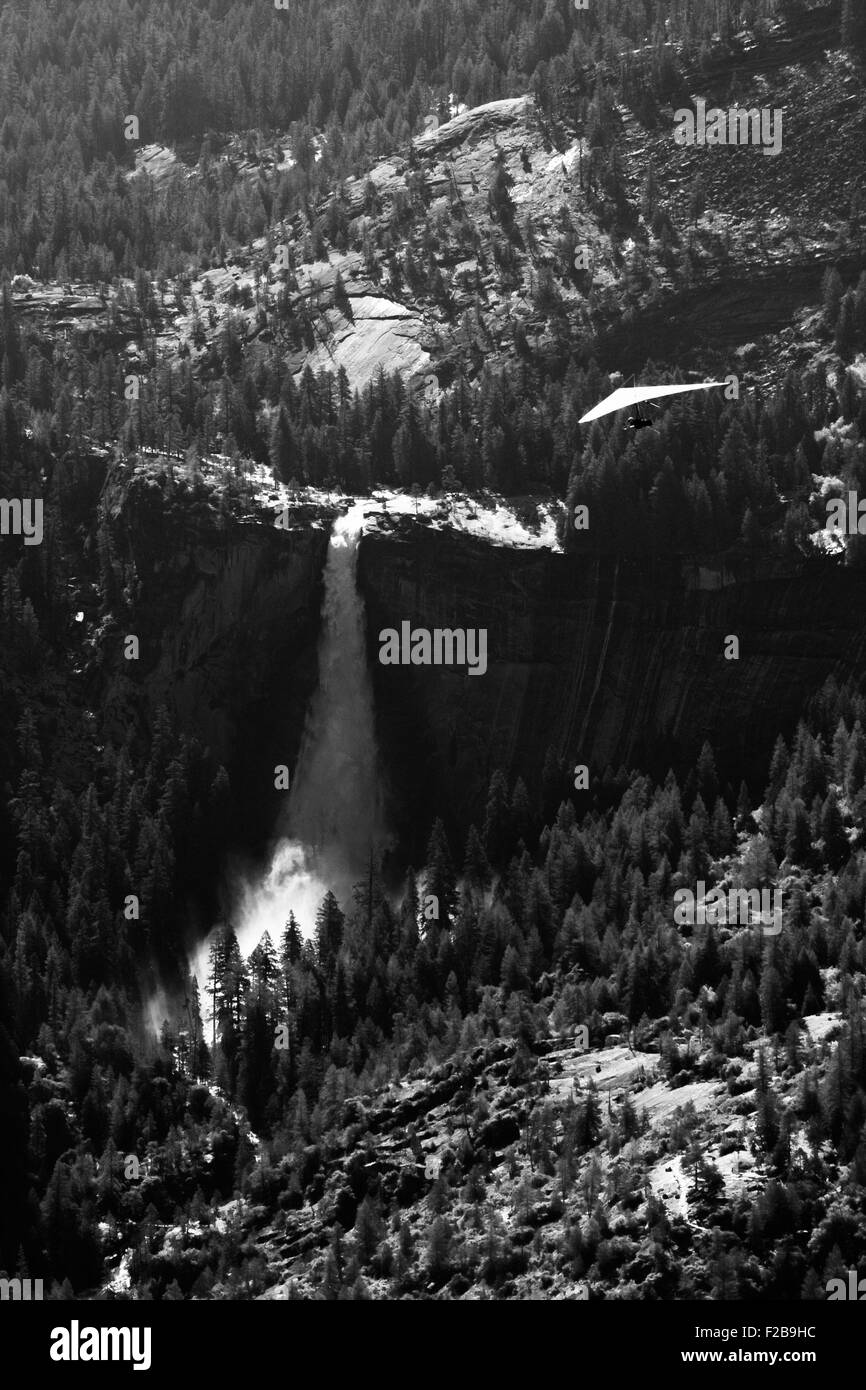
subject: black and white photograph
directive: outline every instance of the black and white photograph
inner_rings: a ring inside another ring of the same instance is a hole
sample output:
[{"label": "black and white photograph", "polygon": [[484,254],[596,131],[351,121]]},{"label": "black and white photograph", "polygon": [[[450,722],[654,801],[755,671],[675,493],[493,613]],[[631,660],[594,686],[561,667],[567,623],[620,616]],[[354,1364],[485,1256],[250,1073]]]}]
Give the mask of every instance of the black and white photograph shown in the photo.
[{"label": "black and white photograph", "polygon": [[[822,1367],[863,1333],[854,1313],[822,1307],[866,1297],[866,0],[0,0],[0,1332],[9,1356],[47,1376],[228,1373],[222,1352],[246,1340],[247,1376],[313,1323],[271,1303],[590,1303],[546,1318],[571,1341],[596,1332],[631,1374],[723,1363]],[[344,1313],[359,1337],[378,1327],[374,1310]]]}]

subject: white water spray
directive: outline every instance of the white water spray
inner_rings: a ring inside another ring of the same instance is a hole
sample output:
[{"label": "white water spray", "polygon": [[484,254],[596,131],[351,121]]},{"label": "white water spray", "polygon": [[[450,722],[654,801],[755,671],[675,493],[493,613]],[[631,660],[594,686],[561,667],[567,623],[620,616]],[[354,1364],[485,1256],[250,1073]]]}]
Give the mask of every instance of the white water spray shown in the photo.
[{"label": "white water spray", "polygon": [[246,957],[267,929],[276,946],[291,909],[305,935],[312,935],[316,911],[329,888],[346,909],[352,885],[367,872],[371,851],[375,860],[389,842],[385,824],[375,738],[372,686],[367,665],[364,604],[356,583],[357,553],[366,503],[359,502],[333,524],[324,574],[323,626],[319,644],[319,684],[309,708],[287,809],[269,870],[261,882],[245,886],[235,918],[241,951]]}]

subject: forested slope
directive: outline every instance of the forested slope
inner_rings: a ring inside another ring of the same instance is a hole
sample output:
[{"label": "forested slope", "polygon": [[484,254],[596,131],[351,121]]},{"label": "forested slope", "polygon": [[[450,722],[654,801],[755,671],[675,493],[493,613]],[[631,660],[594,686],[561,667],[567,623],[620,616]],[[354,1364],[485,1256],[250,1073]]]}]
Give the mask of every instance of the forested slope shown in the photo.
[{"label": "forested slope", "polygon": [[[260,611],[246,633],[255,695],[237,698],[236,630],[219,627],[214,593],[287,595],[283,565],[304,589],[290,620],[300,648],[287,702],[298,719],[309,681],[322,529],[335,504],[311,496],[297,535],[256,548],[250,528],[267,526],[261,481],[336,488],[530,493],[564,501],[563,550],[601,565],[661,557],[699,575],[863,564],[862,537],[826,543],[826,499],[864,486],[866,303],[862,235],[862,20],[857,0],[813,7],[796,1],[597,0],[585,14],[562,2],[241,3],[13,3],[0,5],[0,494],[45,500],[44,544],[0,540],[0,1266],[45,1278],[53,1296],[254,1297],[573,1295],[582,1281],[593,1297],[812,1297],[864,1256],[864,702],[862,673],[803,681],[802,721],[747,784],[738,748],[703,748],[692,769],[607,768],[577,791],[571,769],[583,750],[550,749],[532,785],[491,765],[465,829],[430,795],[413,833],[425,861],[371,872],[348,904],[325,898],[312,942],[289,919],[244,962],[231,921],[221,923],[202,1000],[187,955],[224,909],[220,888],[248,791],[213,750],[261,695],[272,629]],[[672,145],[673,110],[698,94],[791,107],[790,142],[779,161],[733,149],[707,171]],[[653,357],[659,378],[736,374],[740,392],[673,406],[640,443],[578,418],[625,373]],[[697,881],[782,887],[785,925],[777,938],[751,928],[681,932],[672,922],[673,893]],[[132,621],[155,642],[193,592],[200,626],[171,628],[178,669],[118,688],[116,647]],[[199,738],[189,712],[215,670],[220,706]],[[574,263],[583,240],[597,257],[596,275]],[[576,506],[589,508],[588,532],[570,524]],[[176,701],[153,709],[158,682]]]}]

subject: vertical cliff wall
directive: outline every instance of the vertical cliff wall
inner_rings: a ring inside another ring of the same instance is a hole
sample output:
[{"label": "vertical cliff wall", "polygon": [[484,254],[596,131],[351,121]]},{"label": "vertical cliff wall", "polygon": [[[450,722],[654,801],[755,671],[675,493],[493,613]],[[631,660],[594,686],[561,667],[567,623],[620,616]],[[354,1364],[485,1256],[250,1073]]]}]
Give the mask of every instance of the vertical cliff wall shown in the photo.
[{"label": "vertical cliff wall", "polygon": [[[481,820],[488,778],[496,765],[523,779],[537,793],[548,746],[569,763],[586,762],[593,770],[636,764],[662,777],[669,766],[688,769],[707,738],[717,751],[723,776],[737,786],[742,775],[761,783],[776,734],[793,730],[805,699],[833,672],[841,680],[863,670],[866,657],[866,576],[822,559],[728,570],[709,559],[598,556],[578,557],[487,545],[458,535],[407,525],[363,540],[358,572],[366,603],[380,739],[399,816],[424,830],[434,809],[443,808],[455,828]],[[485,627],[488,631],[488,670],[482,677],[446,667],[381,666],[378,633],[407,619],[418,627]],[[740,660],[724,659],[725,636],[739,636]]]},{"label": "vertical cliff wall", "polygon": [[[775,736],[793,730],[804,703],[832,672],[840,681],[866,670],[866,575],[828,559],[724,565],[710,557],[575,556],[497,546],[405,520],[361,540],[357,578],[364,598],[376,720],[389,796],[389,819],[402,833],[404,850],[418,863],[432,816],[442,813],[457,833],[482,817],[489,776],[498,765],[537,795],[549,746],[570,766],[640,766],[659,776],[691,767],[705,738],[715,747],[723,778],[736,786],[744,775],[760,791]],[[89,669],[93,700],[101,699],[116,733],[135,727],[165,701],[177,726],[197,734],[229,768],[239,823],[249,844],[263,850],[275,830],[283,799],[273,788],[274,762],[294,764],[317,675],[317,649],[330,518],[310,514],[285,533],[263,517],[238,519],[202,500],[178,504],[151,479],[132,486],[109,482],[103,498],[109,524],[105,566],[115,593]],[[489,665],[483,676],[450,667],[381,666],[379,632],[407,621],[420,628],[487,628]],[[124,661],[123,638],[139,636],[140,661]],[[725,637],[739,637],[739,661],[724,658]]]},{"label": "vertical cliff wall", "polygon": [[[110,480],[103,497],[109,537],[107,560],[113,589],[112,615],[101,634],[94,678],[100,688],[109,727],[120,733],[146,719],[164,702],[176,727],[197,736],[229,770],[239,828],[252,845],[267,840],[283,802],[274,787],[274,762],[294,764],[317,675],[316,651],[330,517],[308,516],[286,531],[275,528],[269,515],[236,517],[202,492],[176,501],[163,480],[138,479],[134,482]],[[139,636],[140,660],[124,660],[124,635]]]}]

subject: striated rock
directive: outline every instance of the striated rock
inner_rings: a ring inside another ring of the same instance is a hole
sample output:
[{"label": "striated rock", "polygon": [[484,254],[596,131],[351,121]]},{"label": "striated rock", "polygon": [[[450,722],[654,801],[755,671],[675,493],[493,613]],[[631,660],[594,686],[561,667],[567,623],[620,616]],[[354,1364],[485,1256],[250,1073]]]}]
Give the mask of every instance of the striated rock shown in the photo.
[{"label": "striated rock", "polygon": [[399,370],[409,376],[421,371],[430,363],[430,355],[423,345],[427,332],[423,320],[400,303],[383,297],[364,294],[350,297],[350,319],[335,307],[329,310],[319,319],[319,330],[325,340],[305,357],[305,365],[315,372],[323,369],[334,372],[345,369],[351,389],[360,389],[374,377],[381,365],[389,371]]}]

